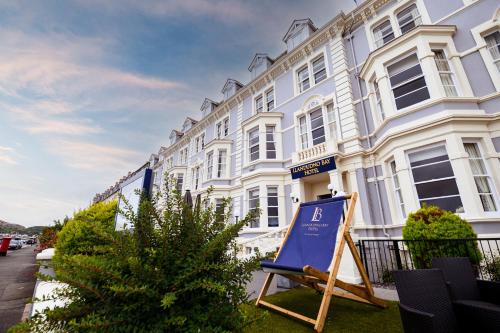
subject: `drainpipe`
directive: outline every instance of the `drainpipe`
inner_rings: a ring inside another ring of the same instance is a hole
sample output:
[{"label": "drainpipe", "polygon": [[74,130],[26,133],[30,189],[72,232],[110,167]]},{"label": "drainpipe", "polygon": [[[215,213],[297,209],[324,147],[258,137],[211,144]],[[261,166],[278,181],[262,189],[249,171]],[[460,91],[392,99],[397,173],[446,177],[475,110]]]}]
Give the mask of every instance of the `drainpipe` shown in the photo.
[{"label": "drainpipe", "polygon": [[[357,65],[356,55],[352,40],[354,37],[351,30],[352,28],[352,24],[348,30],[348,37],[353,58],[355,75],[360,98],[362,112],[364,123],[364,127],[367,137],[368,150],[372,148],[372,144],[368,127],[367,120],[366,110],[364,105],[363,96],[358,69],[358,63]],[[380,200],[382,200],[379,187],[378,180],[378,176],[375,164],[375,159],[373,155],[370,158],[372,162],[371,167],[375,181],[375,186],[378,204],[378,209],[381,217],[382,227],[383,234],[388,238],[391,238],[390,234],[387,232],[385,223],[384,218],[384,210]],[[352,15],[353,21],[354,23],[354,15]]]}]

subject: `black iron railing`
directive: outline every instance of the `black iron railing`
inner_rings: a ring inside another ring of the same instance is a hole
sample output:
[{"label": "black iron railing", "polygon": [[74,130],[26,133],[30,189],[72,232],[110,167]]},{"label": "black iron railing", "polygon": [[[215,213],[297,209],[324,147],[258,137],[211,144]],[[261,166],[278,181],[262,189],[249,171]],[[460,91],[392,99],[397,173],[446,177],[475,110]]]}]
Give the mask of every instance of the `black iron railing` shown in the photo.
[{"label": "black iron railing", "polygon": [[479,239],[447,239],[425,240],[360,240],[357,244],[360,255],[371,281],[375,283],[393,283],[391,271],[403,269],[430,268],[432,257],[451,257],[456,256],[465,257],[469,257],[476,271],[478,277],[482,279],[500,281],[500,238],[483,238]]}]

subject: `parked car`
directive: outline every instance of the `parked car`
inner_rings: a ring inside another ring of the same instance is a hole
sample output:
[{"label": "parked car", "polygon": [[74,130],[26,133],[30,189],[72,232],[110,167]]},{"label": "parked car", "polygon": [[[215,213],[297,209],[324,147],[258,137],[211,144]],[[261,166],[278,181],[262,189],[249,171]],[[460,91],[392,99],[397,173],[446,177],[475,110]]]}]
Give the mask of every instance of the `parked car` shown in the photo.
[{"label": "parked car", "polygon": [[9,249],[11,250],[15,250],[20,249],[22,248],[22,244],[21,240],[16,239],[12,239],[9,245]]}]

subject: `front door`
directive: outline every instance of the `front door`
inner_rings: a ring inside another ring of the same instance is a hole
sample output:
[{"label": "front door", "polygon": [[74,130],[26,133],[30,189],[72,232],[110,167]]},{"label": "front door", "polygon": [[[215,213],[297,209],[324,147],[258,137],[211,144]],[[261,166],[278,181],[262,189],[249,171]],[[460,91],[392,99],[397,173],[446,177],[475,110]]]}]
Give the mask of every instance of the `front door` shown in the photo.
[{"label": "front door", "polygon": [[330,194],[322,194],[317,196],[317,200],[321,200],[330,198],[333,196]]}]

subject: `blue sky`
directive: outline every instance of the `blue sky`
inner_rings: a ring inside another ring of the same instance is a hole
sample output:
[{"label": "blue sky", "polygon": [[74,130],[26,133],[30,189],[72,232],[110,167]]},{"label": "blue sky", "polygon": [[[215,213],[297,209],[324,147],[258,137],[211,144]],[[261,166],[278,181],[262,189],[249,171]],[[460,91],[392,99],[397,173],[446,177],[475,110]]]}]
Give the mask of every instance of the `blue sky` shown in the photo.
[{"label": "blue sky", "polygon": [[96,192],[101,192],[129,171],[135,169],[162,145],[166,145],[171,129],[180,127],[186,116],[201,118],[199,109],[204,98],[221,99],[220,90],[229,76],[247,84],[250,76],[247,68],[255,52],[266,52],[274,58],[284,50],[282,38],[294,18],[310,17],[319,28],[342,10],[347,13],[355,3],[351,0],[271,1],[213,0],[170,0],[134,1],[130,0],[22,1],[0,0],[0,219],[25,225],[47,225],[88,205]]}]

